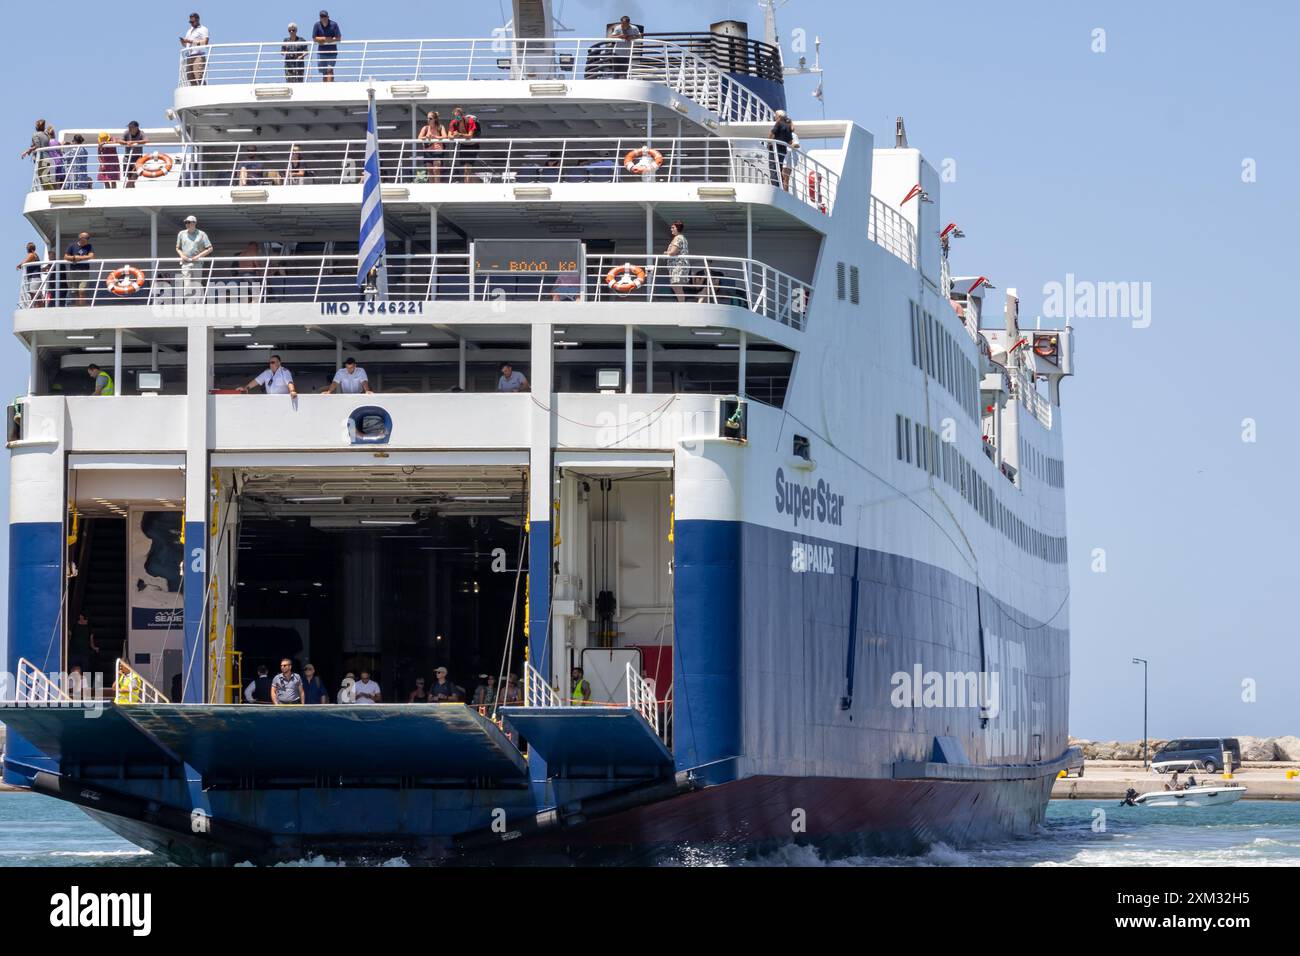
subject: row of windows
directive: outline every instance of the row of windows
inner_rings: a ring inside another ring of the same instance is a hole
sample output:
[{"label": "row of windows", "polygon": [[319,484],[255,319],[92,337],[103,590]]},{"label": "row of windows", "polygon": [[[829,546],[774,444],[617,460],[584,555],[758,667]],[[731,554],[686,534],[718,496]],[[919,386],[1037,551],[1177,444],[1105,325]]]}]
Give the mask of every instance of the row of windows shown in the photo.
[{"label": "row of windows", "polygon": [[935,379],[954,397],[973,420],[979,421],[979,384],[976,367],[964,355],[957,340],[929,313],[922,310],[916,302],[910,302],[911,314],[911,343],[913,364]]},{"label": "row of windows", "polygon": [[1020,439],[1021,452],[1020,459],[1021,469],[1028,471],[1050,486],[1064,488],[1064,466],[1063,461],[1046,456],[1025,439]]},{"label": "row of windows", "polygon": [[901,415],[896,415],[896,456],[898,460],[913,464],[942,480],[958,491],[990,525],[998,529],[1024,551],[1051,563],[1063,564],[1066,560],[1066,539],[1044,534],[1031,527],[1002,503],[994,490],[952,444],[942,441],[938,433]]}]

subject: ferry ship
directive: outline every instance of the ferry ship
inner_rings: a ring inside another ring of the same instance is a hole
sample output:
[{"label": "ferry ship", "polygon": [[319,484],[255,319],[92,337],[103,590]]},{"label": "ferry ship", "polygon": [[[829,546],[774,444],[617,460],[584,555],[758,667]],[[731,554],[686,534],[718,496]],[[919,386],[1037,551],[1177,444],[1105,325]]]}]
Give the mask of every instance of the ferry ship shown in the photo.
[{"label": "ferry ship", "polygon": [[[575,38],[555,29],[549,0],[514,0],[511,30],[481,39],[344,40],[332,54],[275,43],[221,43],[180,55],[170,126],[143,128],[144,142],[97,150],[98,128],[67,130],[36,156],[23,212],[49,254],[25,270],[13,324],[30,353],[29,389],[7,409],[11,484],[7,728],[4,781],[70,802],[127,839],[177,862],[210,865],[358,855],[445,863],[644,860],[706,848],[725,860],[795,840],[833,853],[976,841],[1033,831],[1067,756],[1069,656],[1061,380],[1074,372],[1071,328],[1022,328],[1017,297],[988,262],[952,267],[962,229],[941,216],[939,174],[897,125],[884,144],[852,120],[795,120],[797,146],[772,135],[788,79],[819,68],[784,64],[769,3],[761,42],[736,20],[692,32]],[[245,701],[259,666],[311,664],[330,690],[328,706],[260,706]],[[382,689],[379,702],[333,702],[344,677],[369,672]],[[451,702],[422,702],[417,683],[443,667],[465,691]],[[192,215],[213,253],[184,263],[172,243]],[[372,392],[325,391],[348,357],[365,369]],[[293,375],[295,392],[250,390],[273,358]],[[375,213],[382,215],[383,256],[366,269],[373,246]],[[94,258],[68,252],[87,233]]]}]

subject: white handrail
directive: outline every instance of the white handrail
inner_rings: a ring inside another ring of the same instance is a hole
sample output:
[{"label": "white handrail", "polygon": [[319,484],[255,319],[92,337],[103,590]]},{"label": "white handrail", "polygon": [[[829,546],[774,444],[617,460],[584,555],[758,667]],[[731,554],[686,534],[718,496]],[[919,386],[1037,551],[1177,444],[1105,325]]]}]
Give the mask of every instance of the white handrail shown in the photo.
[{"label": "white handrail", "polygon": [[[305,60],[287,60],[281,42],[213,44],[207,47],[203,85],[239,83],[287,85],[320,80],[328,67],[337,82],[418,82],[462,80],[645,80],[661,84],[734,122],[762,122],[772,120],[772,108],[753,92],[694,53],[671,41],[645,37],[626,44],[608,37],[568,39],[499,37],[488,40],[472,39],[344,40],[333,46],[333,53],[312,49]],[[188,86],[185,51],[181,51],[180,86]]]},{"label": "white handrail", "polygon": [[627,691],[627,705],[641,714],[651,726],[657,736],[660,732],[658,709],[654,693],[649,682],[643,679],[632,666],[631,661],[626,664],[625,676]]},{"label": "white handrail", "polygon": [[557,693],[541,675],[530,663],[524,662],[524,692],[523,707],[550,708],[567,706],[567,700]]},{"label": "white handrail", "polygon": [[56,682],[25,658],[19,658],[16,677],[15,701],[22,703],[39,703],[74,700]]},{"label": "white handrail", "polygon": [[[763,263],[726,256],[587,256],[584,274],[568,286],[557,285],[554,275],[477,275],[471,280],[470,259],[464,254],[389,255],[389,302],[460,301],[542,301],[578,299],[588,302],[643,302],[734,305],[800,331],[806,327],[811,286]],[[32,273],[20,272],[19,308],[109,308],[132,305],[160,310],[206,306],[235,313],[263,303],[333,303],[354,301],[362,296],[355,284],[355,255],[277,256],[252,255],[236,257],[209,257],[189,267],[187,275],[175,257],[148,259],[98,259],[79,269],[66,262],[32,263]],[[644,272],[642,282],[630,293],[616,291],[606,279],[610,270],[627,264]],[[123,279],[139,283],[134,292],[119,284]]]},{"label": "white handrail", "polygon": [[867,237],[915,269],[918,264],[915,230],[911,223],[899,212],[876,197],[871,196]]},{"label": "white handrail", "polygon": [[[833,210],[839,176],[801,149],[784,149],[777,141],[760,138],[698,137],[654,138],[660,165],[648,170],[625,166],[625,158],[645,146],[644,137],[531,137],[498,138],[479,136],[467,150],[461,140],[382,139],[379,145],[380,179],[386,185],[509,183],[566,184],[644,183],[757,184],[777,187],[827,215]],[[35,150],[30,191],[79,192],[117,188],[131,181],[139,188],[212,188],[351,185],[357,177],[349,156],[363,145],[356,139],[152,144],[142,158],[162,155],[170,166],[155,165],[142,172],[114,147],[102,159],[97,146],[62,144]],[[898,213],[889,208],[883,234],[891,242],[911,227]]]}]

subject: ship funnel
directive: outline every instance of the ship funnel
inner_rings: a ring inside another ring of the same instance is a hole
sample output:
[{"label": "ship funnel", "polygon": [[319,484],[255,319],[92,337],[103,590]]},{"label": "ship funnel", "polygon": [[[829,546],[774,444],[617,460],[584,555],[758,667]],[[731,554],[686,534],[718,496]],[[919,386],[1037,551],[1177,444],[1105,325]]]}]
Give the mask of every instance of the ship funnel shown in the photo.
[{"label": "ship funnel", "polygon": [[903,117],[899,116],[896,119],[896,148],[907,148],[908,146],[904,121]]}]

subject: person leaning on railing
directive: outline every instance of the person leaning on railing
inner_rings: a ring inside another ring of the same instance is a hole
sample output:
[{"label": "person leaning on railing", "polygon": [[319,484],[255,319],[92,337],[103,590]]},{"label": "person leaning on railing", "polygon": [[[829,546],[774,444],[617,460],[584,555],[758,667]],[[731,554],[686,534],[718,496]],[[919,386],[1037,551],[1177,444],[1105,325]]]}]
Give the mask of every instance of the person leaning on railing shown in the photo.
[{"label": "person leaning on railing", "polygon": [[101,131],[98,135],[97,160],[98,167],[97,180],[102,183],[104,188],[116,188],[121,176],[119,156],[116,145],[109,134],[105,131]]},{"label": "person leaning on railing", "polygon": [[338,45],[342,38],[341,29],[338,23],[330,19],[328,11],[321,9],[319,19],[313,26],[312,39],[317,47],[317,63],[323,82],[333,82],[338,54]]},{"label": "person leaning on railing", "polygon": [[203,84],[207,61],[208,47],[210,40],[208,28],[200,23],[200,15],[196,12],[189,15],[189,27],[186,33],[179,39],[185,55],[187,83],[192,86]]}]

